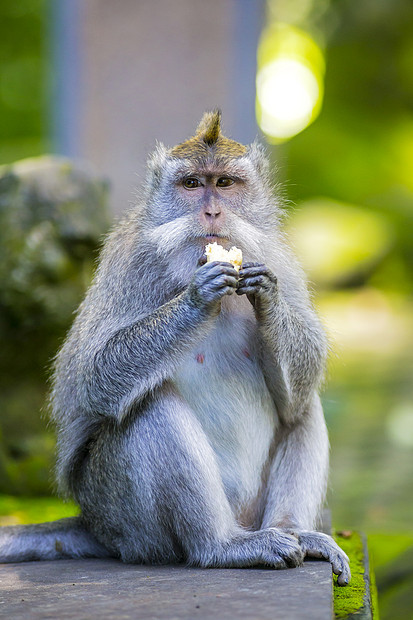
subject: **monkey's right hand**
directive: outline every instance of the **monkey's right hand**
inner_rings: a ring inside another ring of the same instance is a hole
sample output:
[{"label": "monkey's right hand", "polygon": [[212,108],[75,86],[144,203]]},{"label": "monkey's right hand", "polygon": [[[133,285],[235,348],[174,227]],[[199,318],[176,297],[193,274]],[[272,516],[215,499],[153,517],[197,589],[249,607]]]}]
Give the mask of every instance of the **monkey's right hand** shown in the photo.
[{"label": "monkey's right hand", "polygon": [[211,314],[219,314],[221,301],[224,296],[233,294],[237,288],[238,280],[238,272],[230,263],[218,261],[212,261],[201,266],[196,270],[187,290],[188,299],[195,306]]}]

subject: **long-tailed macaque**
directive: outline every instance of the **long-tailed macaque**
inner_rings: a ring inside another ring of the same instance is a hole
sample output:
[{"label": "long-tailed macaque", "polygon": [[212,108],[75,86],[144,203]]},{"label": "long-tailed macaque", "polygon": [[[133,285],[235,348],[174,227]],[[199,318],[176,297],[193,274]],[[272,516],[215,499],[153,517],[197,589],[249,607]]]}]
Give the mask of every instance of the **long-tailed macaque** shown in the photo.
[{"label": "long-tailed macaque", "polygon": [[[351,578],[347,557],[329,535],[315,531],[326,488],[328,464],[328,438],[318,392],[327,350],[324,332],[310,302],[302,272],[291,254],[280,229],[281,209],[270,184],[268,163],[262,147],[256,143],[246,147],[221,135],[219,111],[205,113],[193,137],[169,150],[160,144],[149,160],[147,180],[138,203],[107,238],[95,277],[66,340],[56,359],[51,401],[52,415],[58,431],[58,479],[61,491],[72,496],[81,508],[81,516],[36,526],[4,527],[0,535],[0,561],[15,561],[69,557],[116,557],[131,563],[185,563],[205,567],[240,567],[267,565],[276,568],[300,566],[305,556],[329,559],[341,585]],[[216,241],[226,248],[235,245],[243,251],[243,264],[239,274],[230,263],[202,259],[206,243]]]}]

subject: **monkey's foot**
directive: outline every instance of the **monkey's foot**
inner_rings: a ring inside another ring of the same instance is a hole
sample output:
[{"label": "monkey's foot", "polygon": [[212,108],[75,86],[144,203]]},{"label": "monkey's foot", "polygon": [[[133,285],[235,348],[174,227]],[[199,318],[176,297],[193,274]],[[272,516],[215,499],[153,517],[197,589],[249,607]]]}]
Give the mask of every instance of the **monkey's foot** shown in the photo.
[{"label": "monkey's foot", "polygon": [[332,565],[333,572],[338,576],[337,583],[342,586],[347,585],[351,579],[351,575],[348,557],[337,544],[332,537],[323,533],[312,531],[299,531],[295,533],[298,537],[298,541],[306,557],[313,558],[322,558],[328,560]]},{"label": "monkey's foot", "polygon": [[290,568],[301,566],[304,560],[304,553],[296,537],[289,535],[276,528],[269,528],[254,533],[257,537],[262,538],[261,547],[261,559],[256,563],[271,566],[277,569]]},{"label": "monkey's foot", "polygon": [[268,528],[268,529],[252,532],[243,532],[211,549],[203,552],[201,557],[190,559],[190,563],[206,567],[247,567],[259,565],[264,565],[279,569],[295,567],[303,564],[304,553],[298,542],[297,538],[277,528]]}]

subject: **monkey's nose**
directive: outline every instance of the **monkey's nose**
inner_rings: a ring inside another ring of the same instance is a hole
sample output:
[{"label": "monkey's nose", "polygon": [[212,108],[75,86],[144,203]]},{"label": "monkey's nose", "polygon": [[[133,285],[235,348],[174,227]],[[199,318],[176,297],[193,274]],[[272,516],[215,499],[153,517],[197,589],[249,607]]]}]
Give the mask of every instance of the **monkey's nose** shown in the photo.
[{"label": "monkey's nose", "polygon": [[204,214],[207,219],[215,219],[217,218],[221,215],[221,211],[218,207],[214,207],[210,206],[212,207],[208,207],[204,210]]}]

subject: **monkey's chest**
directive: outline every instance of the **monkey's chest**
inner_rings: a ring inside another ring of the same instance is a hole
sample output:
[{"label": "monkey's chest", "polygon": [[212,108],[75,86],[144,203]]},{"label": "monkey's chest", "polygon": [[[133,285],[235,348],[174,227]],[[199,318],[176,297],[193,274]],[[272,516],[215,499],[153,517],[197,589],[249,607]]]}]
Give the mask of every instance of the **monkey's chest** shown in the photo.
[{"label": "monkey's chest", "polygon": [[194,413],[201,424],[215,453],[227,494],[234,507],[240,509],[255,498],[261,486],[262,474],[274,436],[277,414],[257,359],[256,343],[250,322],[223,317],[214,331],[185,358],[174,378],[175,385]]}]

